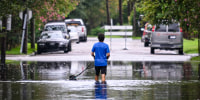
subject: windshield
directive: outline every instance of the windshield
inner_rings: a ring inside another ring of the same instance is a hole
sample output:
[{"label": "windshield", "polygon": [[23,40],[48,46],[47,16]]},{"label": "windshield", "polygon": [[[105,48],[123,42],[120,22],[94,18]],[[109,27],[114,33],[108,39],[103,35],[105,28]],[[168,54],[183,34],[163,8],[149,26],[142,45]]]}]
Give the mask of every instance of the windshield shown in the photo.
[{"label": "windshield", "polygon": [[179,27],[178,23],[172,23],[174,24],[169,24],[168,28],[168,32],[179,32]]},{"label": "windshield", "polygon": [[162,24],[157,26],[156,25],[156,30],[154,31],[159,32],[166,32],[166,28],[167,26]]},{"label": "windshield", "polygon": [[63,38],[63,35],[62,34],[58,34],[54,33],[52,34],[43,34],[41,37],[41,39],[50,39]]},{"label": "windshield", "polygon": [[65,25],[70,26],[76,26],[81,25],[81,22],[79,21],[70,21],[65,23],[67,24]]},{"label": "windshield", "polygon": [[69,32],[77,32],[77,28],[73,27],[69,27],[67,28],[71,31]]},{"label": "windshield", "polygon": [[48,25],[45,27],[45,31],[59,31],[66,32],[65,27],[64,25]]}]

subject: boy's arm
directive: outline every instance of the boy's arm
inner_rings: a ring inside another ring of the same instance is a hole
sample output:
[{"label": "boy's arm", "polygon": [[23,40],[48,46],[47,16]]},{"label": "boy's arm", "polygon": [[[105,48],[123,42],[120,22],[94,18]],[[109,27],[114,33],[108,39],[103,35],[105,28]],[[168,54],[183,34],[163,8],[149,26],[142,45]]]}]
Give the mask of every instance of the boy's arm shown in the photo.
[{"label": "boy's arm", "polygon": [[91,52],[91,56],[93,56],[95,58],[94,52]]},{"label": "boy's arm", "polygon": [[110,56],[110,53],[107,53],[106,56],[108,60]]}]

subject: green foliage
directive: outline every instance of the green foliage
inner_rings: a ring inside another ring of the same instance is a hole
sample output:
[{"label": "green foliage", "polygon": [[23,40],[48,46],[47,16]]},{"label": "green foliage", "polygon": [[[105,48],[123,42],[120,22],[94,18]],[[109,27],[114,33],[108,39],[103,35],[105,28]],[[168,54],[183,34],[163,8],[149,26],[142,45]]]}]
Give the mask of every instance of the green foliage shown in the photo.
[{"label": "green foliage", "polygon": [[[68,17],[69,18],[82,18],[86,24],[88,33],[90,34],[88,35],[92,35],[89,33],[93,33],[89,31],[91,31],[91,29],[98,27],[96,26],[101,26],[106,24],[106,6],[105,1],[107,0],[81,0],[81,1],[75,10],[72,11]],[[118,0],[109,0],[109,6],[110,14],[111,18],[115,18],[113,20],[115,24],[115,19],[119,17],[116,17],[117,13],[118,13],[117,9],[118,5]]]},{"label": "green foliage", "polygon": [[99,32],[100,33],[104,33],[106,31],[104,29],[100,27],[97,27],[91,30],[91,35],[93,36],[97,36]]}]

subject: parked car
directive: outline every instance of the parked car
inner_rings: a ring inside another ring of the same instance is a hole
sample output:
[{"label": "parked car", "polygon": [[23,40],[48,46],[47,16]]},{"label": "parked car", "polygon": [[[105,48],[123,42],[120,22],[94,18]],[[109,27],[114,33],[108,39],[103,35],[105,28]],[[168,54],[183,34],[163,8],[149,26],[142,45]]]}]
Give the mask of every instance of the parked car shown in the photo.
[{"label": "parked car", "polygon": [[68,39],[66,35],[65,35],[60,31],[44,31],[43,33],[42,31],[40,38],[37,42],[37,53],[40,54],[43,52],[52,51],[58,51],[62,50],[65,52],[63,53],[68,53],[66,52],[71,51],[71,43],[69,39]]},{"label": "parked car", "polygon": [[179,23],[174,23],[167,25],[161,24],[157,26],[158,25],[153,26],[152,30],[151,41],[151,51],[150,49],[151,54],[152,54],[156,53],[153,51],[156,49],[173,50],[179,50],[179,54],[183,54],[183,38],[182,29],[180,27]]},{"label": "parked car", "polygon": [[149,46],[150,42],[150,40],[152,29],[152,25],[148,23],[146,23],[144,28],[143,28],[140,30],[144,32],[143,33],[141,40],[143,43],[144,41],[144,47],[145,47]]},{"label": "parked car", "polygon": [[79,35],[78,30],[76,26],[69,26],[67,27],[69,31],[70,38],[72,41],[76,41],[76,43],[79,43],[80,39],[79,41]]},{"label": "parked car", "polygon": [[64,21],[52,21],[54,22],[49,22],[45,24],[44,29],[44,31],[62,31],[66,36],[70,36],[68,32],[67,26],[66,25]]},{"label": "parked car", "polygon": [[82,41],[87,41],[87,30],[85,25],[84,24],[83,20],[81,19],[65,19],[65,22],[67,26],[76,26],[78,30],[79,36],[79,40]]}]

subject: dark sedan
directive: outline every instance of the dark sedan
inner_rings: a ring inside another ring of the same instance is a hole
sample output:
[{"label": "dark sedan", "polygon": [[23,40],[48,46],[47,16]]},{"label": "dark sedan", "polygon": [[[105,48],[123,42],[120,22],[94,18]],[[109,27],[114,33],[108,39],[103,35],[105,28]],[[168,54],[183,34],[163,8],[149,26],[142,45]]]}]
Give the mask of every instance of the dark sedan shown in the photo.
[{"label": "dark sedan", "polygon": [[40,54],[43,52],[54,51],[61,51],[61,50],[65,52],[63,53],[68,53],[66,52],[71,51],[71,43],[67,36],[65,35],[60,31],[44,31],[46,32],[42,32],[40,38],[37,43],[37,53]]}]

